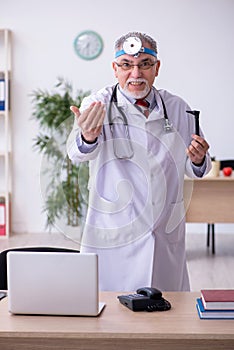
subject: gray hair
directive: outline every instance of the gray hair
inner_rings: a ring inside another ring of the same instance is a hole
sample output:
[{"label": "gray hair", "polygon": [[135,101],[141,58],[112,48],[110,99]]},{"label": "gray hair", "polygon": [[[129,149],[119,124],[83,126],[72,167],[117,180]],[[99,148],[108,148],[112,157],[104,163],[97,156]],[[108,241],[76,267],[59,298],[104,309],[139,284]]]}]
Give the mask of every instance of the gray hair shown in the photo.
[{"label": "gray hair", "polygon": [[143,43],[145,42],[149,44],[151,49],[158,53],[157,50],[157,43],[153,38],[148,35],[144,33],[138,32],[130,32],[122,36],[118,39],[116,40],[115,45],[115,51],[122,49],[122,46],[125,40],[130,37],[134,36],[139,38]]}]

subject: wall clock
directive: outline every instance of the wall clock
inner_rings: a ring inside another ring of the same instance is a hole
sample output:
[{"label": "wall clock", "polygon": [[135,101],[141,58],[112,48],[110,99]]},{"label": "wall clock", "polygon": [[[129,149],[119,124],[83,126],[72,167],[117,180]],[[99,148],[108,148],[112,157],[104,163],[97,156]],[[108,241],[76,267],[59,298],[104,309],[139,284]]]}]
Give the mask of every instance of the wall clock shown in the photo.
[{"label": "wall clock", "polygon": [[103,41],[101,37],[97,32],[89,30],[87,30],[78,34],[74,41],[74,45],[75,51],[80,58],[87,60],[92,60],[98,57],[101,53],[103,49]]}]

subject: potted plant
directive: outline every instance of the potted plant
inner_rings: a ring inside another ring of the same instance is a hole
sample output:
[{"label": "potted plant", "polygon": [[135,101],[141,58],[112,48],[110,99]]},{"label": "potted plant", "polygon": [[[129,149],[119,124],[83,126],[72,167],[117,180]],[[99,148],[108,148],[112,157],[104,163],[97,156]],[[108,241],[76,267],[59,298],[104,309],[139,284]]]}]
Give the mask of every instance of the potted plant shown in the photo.
[{"label": "potted plant", "polygon": [[39,125],[40,131],[34,140],[33,147],[42,154],[41,173],[42,194],[44,191],[44,206],[43,210],[47,212],[47,219],[46,226],[51,229],[55,224],[56,220],[66,220],[67,226],[80,226],[82,218],[85,214],[88,195],[87,185],[88,177],[88,166],[86,162],[79,165],[72,164],[66,153],[66,141],[74,122],[74,117],[70,110],[70,105],[75,105],[79,107],[83,98],[90,93],[78,90],[73,98],[73,88],[71,83],[62,78],[58,78],[58,81],[55,86],[55,90],[51,92],[44,90],[38,89],[32,92],[32,100],[33,108],[32,117],[38,121]]}]

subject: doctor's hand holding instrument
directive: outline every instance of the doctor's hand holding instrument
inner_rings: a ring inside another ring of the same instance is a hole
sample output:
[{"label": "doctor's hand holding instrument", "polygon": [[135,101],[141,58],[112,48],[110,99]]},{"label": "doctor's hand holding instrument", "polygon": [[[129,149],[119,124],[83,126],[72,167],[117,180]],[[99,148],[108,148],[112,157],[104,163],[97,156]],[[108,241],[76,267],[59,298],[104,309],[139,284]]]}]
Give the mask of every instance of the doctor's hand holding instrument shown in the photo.
[{"label": "doctor's hand holding instrument", "polygon": [[193,111],[187,110],[186,113],[193,115],[195,119],[195,136],[193,133],[192,137],[193,139],[190,145],[187,150],[187,154],[191,160],[194,164],[200,166],[204,162],[206,154],[209,148],[208,144],[204,138],[200,137],[200,133],[199,120],[200,111],[194,110]]},{"label": "doctor's hand holding instrument", "polygon": [[187,154],[189,158],[190,158],[194,165],[201,166],[205,160],[206,154],[209,148],[209,145],[206,140],[202,137],[195,134],[193,134],[191,143],[187,149]]},{"label": "doctor's hand holding instrument", "polygon": [[80,113],[79,109],[75,106],[71,106],[70,108],[71,110],[75,115],[77,119],[77,123],[81,130],[82,138],[83,136],[84,141],[88,143],[92,143],[96,141],[97,138],[100,134],[102,129],[103,121],[105,116],[105,112],[104,105],[100,102],[93,102],[88,108],[81,113]]}]

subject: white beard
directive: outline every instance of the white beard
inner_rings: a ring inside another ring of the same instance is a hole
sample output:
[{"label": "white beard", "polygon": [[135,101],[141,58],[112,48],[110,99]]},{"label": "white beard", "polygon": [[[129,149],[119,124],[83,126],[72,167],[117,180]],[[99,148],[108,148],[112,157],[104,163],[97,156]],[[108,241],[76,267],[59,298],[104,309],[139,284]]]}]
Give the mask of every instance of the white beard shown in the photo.
[{"label": "white beard", "polygon": [[[150,88],[148,82],[144,79],[139,79],[135,80],[131,79],[128,79],[123,89],[125,95],[131,98],[139,99],[143,98],[148,95],[149,91],[150,93]],[[128,84],[131,82],[143,82],[145,83],[145,87],[144,90],[140,91],[138,91],[132,92],[128,90]]]}]

